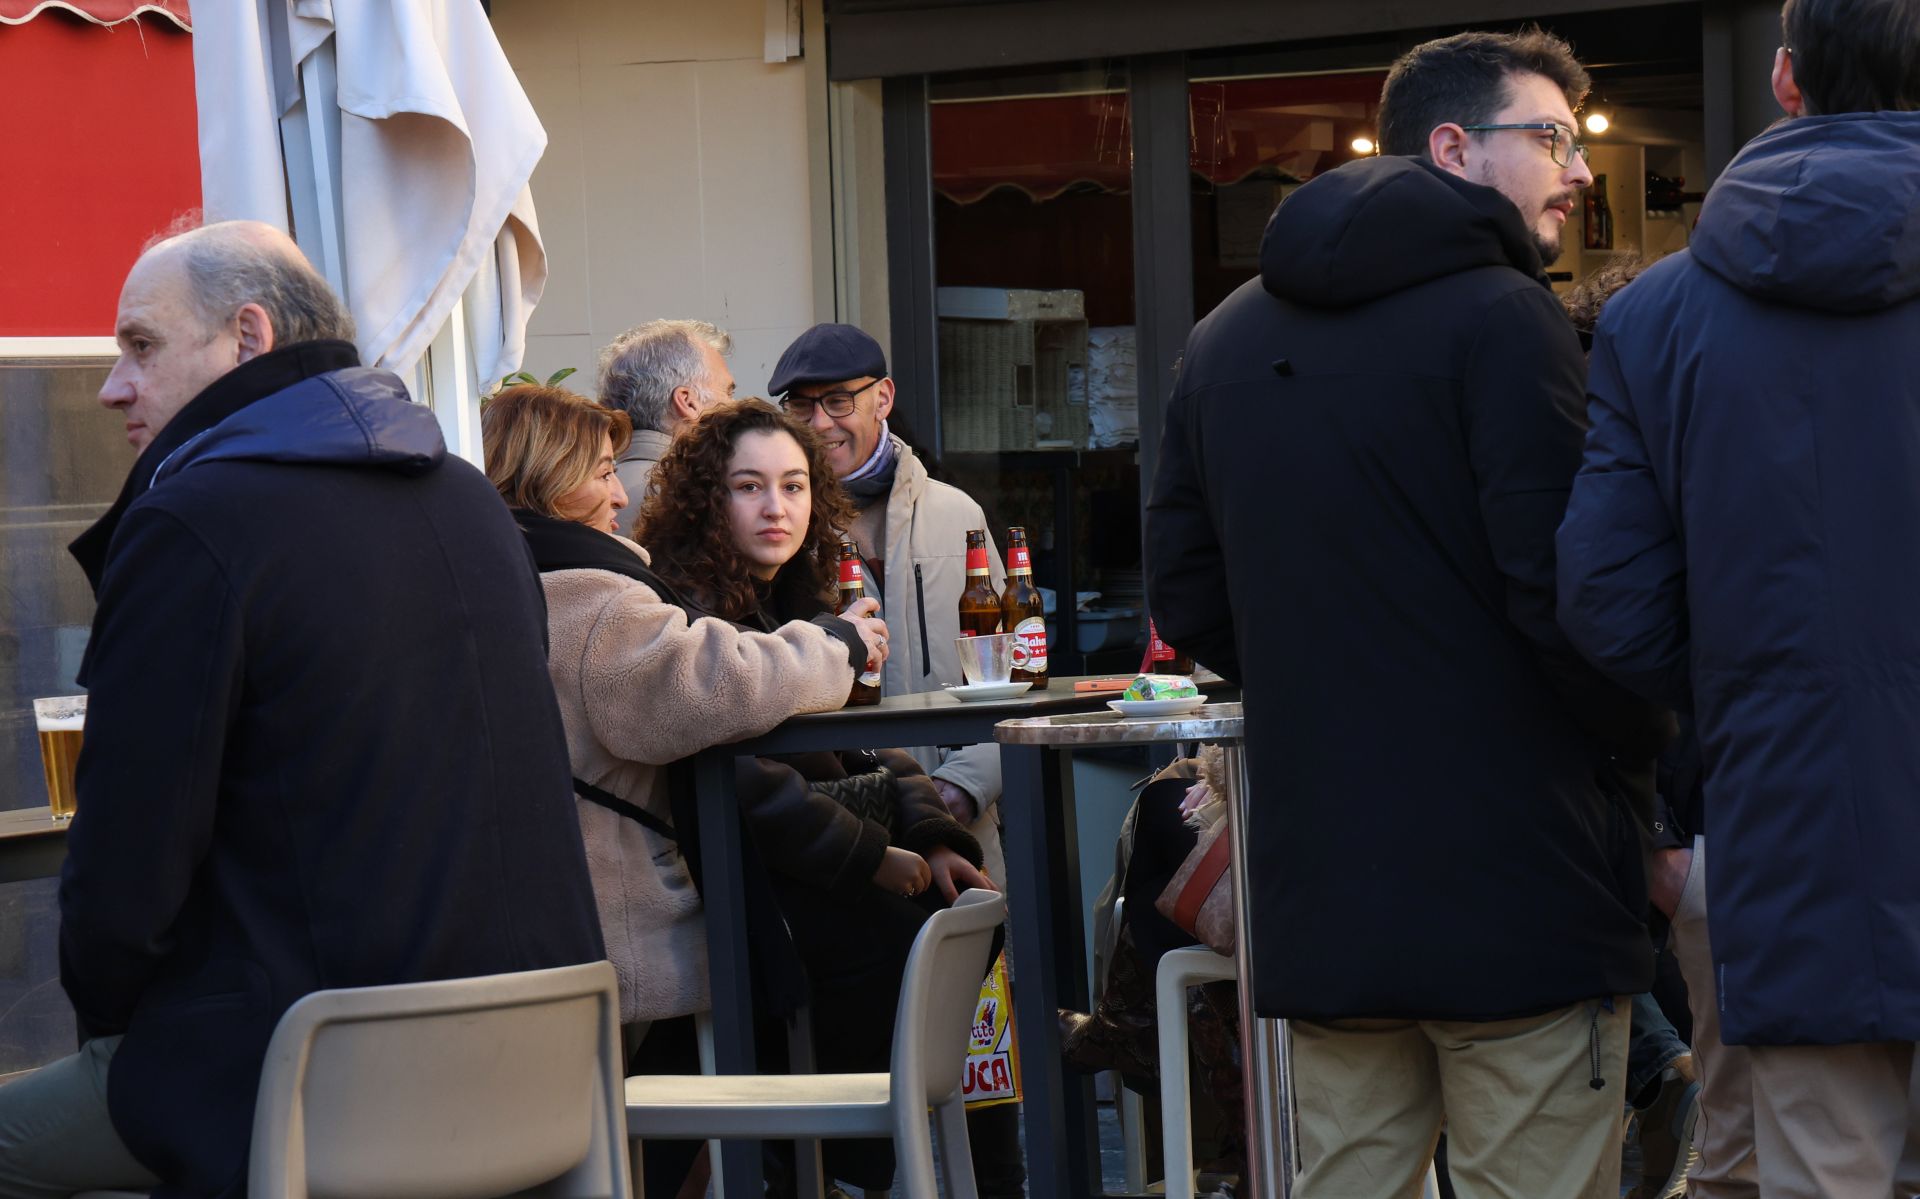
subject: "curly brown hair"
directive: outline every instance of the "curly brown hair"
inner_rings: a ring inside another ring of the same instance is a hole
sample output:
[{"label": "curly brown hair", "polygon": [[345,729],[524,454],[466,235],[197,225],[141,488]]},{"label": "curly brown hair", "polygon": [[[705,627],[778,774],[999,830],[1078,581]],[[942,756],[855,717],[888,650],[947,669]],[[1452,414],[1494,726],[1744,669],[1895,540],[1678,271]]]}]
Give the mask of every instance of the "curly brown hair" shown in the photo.
[{"label": "curly brown hair", "polygon": [[1603,309],[1615,294],[1631,282],[1654,261],[1630,250],[1610,258],[1605,265],[1584,277],[1561,301],[1577,331],[1590,334],[1596,327]]},{"label": "curly brown hair", "polygon": [[747,621],[761,605],[748,564],[734,544],[729,511],[729,468],[738,439],[749,433],[786,433],[800,445],[807,462],[811,501],[808,529],[798,550],[774,580],[774,607],[786,618],[813,614],[830,604],[836,586],[839,539],[854,519],[854,506],[837,480],[817,433],[759,398],[748,398],[710,406],[678,433],[656,466],[648,496],[635,521],[634,539],[648,549],[656,572],[711,611],[729,620]]}]

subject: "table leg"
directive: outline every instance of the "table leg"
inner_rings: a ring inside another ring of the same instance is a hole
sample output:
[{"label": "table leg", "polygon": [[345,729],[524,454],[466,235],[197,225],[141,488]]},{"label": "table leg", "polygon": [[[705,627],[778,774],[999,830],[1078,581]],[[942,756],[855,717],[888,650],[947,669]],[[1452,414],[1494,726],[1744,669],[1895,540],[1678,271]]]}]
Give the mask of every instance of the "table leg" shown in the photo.
[{"label": "table leg", "polygon": [[[711,750],[698,756],[694,765],[694,786],[698,815],[703,897],[708,935],[715,1065],[719,1074],[759,1073],[755,1044],[742,851],[742,824],[736,792],[733,754]],[[764,1191],[760,1141],[729,1140],[722,1143],[720,1160],[715,1165],[715,1192],[721,1199],[759,1197]]]},{"label": "table leg", "polygon": [[1019,1044],[1029,1195],[1081,1199],[1101,1192],[1097,1132],[1090,1080],[1067,1076],[1062,1065],[1056,1012],[1061,1005],[1085,1011],[1088,1003],[1070,755],[1047,747],[1002,745],[1003,780],[1002,813],[1012,931],[1013,992]]},{"label": "table leg", "polygon": [[1289,1199],[1297,1157],[1291,1090],[1290,1048],[1285,1021],[1256,1018],[1254,1011],[1254,982],[1250,942],[1251,909],[1247,888],[1247,852],[1246,833],[1250,793],[1243,746],[1237,743],[1223,743],[1226,773],[1234,792],[1227,810],[1232,890],[1236,924],[1236,960],[1245,1072],[1244,1093],[1248,1171],[1246,1193],[1250,1199]]}]

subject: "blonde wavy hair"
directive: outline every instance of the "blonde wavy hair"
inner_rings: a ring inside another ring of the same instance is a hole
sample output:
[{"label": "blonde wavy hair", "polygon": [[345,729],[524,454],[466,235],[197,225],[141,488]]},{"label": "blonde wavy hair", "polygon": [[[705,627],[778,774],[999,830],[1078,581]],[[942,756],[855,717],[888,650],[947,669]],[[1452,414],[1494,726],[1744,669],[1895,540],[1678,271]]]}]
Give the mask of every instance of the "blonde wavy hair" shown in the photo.
[{"label": "blonde wavy hair", "polygon": [[502,390],[488,401],[481,418],[486,475],[509,506],[564,519],[558,507],[560,499],[589,480],[599,463],[609,436],[616,459],[631,442],[632,425],[628,415],[562,388],[537,385],[519,385]]}]

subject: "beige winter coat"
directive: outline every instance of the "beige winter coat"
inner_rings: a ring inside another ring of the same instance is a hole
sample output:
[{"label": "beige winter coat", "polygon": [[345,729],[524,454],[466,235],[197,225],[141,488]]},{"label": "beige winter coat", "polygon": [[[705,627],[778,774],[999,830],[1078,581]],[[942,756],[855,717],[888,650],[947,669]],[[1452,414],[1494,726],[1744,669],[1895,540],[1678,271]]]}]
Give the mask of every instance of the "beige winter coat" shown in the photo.
[{"label": "beige winter coat", "polygon": [[[574,775],[670,821],[666,766],[705,748],[764,733],[794,714],[835,709],[843,703],[854,678],[846,644],[818,626],[794,621],[772,634],[749,632],[716,618],[694,620],[637,580],[602,570],[580,569],[542,574],[550,631],[549,668],[561,708]],[[576,802],[607,950],[619,976],[622,1022],[661,1019],[706,1009],[710,1002],[702,906],[676,843],[588,800]],[[622,539],[620,543],[647,562],[646,551]]]}]

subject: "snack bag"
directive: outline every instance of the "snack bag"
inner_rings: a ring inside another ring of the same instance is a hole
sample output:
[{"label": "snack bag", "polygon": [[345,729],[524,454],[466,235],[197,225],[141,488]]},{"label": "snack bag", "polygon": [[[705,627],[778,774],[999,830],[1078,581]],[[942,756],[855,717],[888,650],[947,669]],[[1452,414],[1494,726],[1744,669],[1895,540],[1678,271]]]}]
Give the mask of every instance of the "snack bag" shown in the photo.
[{"label": "snack bag", "polygon": [[1129,701],[1163,700],[1194,697],[1200,694],[1191,677],[1180,675],[1140,674],[1129,684],[1122,698]]},{"label": "snack bag", "polygon": [[1020,1079],[1007,963],[1004,952],[995,961],[981,988],[974,1022],[969,1041],[962,1083],[963,1096],[969,1109],[1019,1102],[1021,1096]]}]

